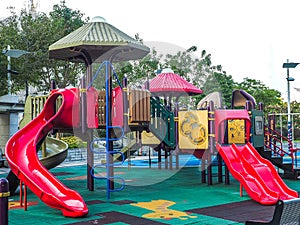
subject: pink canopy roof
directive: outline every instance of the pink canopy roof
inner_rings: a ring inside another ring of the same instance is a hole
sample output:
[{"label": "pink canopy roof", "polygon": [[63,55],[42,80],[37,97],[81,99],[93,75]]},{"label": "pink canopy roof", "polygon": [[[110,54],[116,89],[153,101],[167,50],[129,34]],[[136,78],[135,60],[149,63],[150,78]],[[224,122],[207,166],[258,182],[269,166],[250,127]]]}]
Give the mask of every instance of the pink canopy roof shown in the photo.
[{"label": "pink canopy roof", "polygon": [[203,91],[196,87],[192,84],[188,82],[180,76],[176,74],[173,72],[165,72],[163,71],[162,73],[158,75],[150,81],[150,92],[160,96],[164,95],[173,96],[179,96],[187,94],[188,95],[197,95],[203,93],[201,92]]}]

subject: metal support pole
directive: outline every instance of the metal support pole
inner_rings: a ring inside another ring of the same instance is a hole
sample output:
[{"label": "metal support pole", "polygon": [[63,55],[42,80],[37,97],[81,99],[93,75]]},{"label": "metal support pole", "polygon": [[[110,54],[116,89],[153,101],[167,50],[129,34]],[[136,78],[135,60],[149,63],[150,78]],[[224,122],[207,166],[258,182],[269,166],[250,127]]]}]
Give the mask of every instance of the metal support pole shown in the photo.
[{"label": "metal support pole", "polygon": [[128,82],[126,77],[124,77],[123,80],[122,84],[123,84],[122,92],[123,104],[123,123],[124,133],[126,133],[130,132],[130,129],[128,123],[128,107],[129,109],[128,94],[129,90],[127,86]]},{"label": "metal support pole", "polygon": [[175,140],[176,144],[175,151],[176,169],[179,169],[179,150],[180,152],[179,145],[179,132],[178,134],[179,130],[178,126],[179,124],[179,119],[178,115],[179,117],[178,111],[179,113],[179,104],[177,100],[176,101],[174,107],[175,124]]},{"label": "metal support pole", "polygon": [[223,162],[222,158],[220,154],[217,155],[218,165],[218,183],[222,183],[223,181],[223,175],[222,162]]},{"label": "metal support pole", "polygon": [[208,119],[209,127],[208,125],[209,132],[208,130],[209,136],[209,155],[207,159],[208,161],[207,171],[208,181],[208,185],[212,185],[212,165],[211,159],[214,154],[215,150],[214,143],[215,145],[215,129],[214,124],[215,126],[214,119],[214,105],[213,101],[211,101],[209,102],[208,113]]},{"label": "metal support pole", "polygon": [[80,81],[80,85],[81,109],[81,130],[83,134],[85,134],[87,130],[87,105],[86,88],[86,81],[85,77],[82,77]]},{"label": "metal support pole", "polygon": [[[112,154],[108,152],[113,151],[113,141],[112,141],[114,134],[112,127],[112,89],[113,91],[112,82],[112,73],[111,66],[109,61],[106,61],[106,86],[105,84],[106,90],[106,149],[107,155],[106,153],[107,171],[107,175],[108,181],[107,186],[110,191],[115,189],[114,188],[114,173],[113,158],[113,154]],[[108,198],[110,196],[108,191]]]},{"label": "metal support pole", "polygon": [[[11,71],[10,73],[11,69],[11,56],[8,55],[7,58],[8,63],[7,66],[7,77],[8,91],[8,95],[11,95]],[[7,46],[7,51],[11,50],[10,49],[10,45]]]},{"label": "metal support pole", "polygon": [[168,158],[169,160],[168,155],[169,153],[165,145],[163,145],[164,147],[164,152],[165,156],[164,154],[165,160],[165,169],[168,169]]},{"label": "metal support pole", "polygon": [[201,159],[201,181],[202,183],[206,183],[206,162],[205,158],[207,154],[207,152],[205,152]]},{"label": "metal support pole", "polygon": [[[87,187],[90,191],[94,191],[94,179],[91,173],[92,169],[94,166],[94,156],[93,152],[90,148],[90,143],[92,138],[92,134],[89,134],[93,131],[87,129],[87,103],[86,88],[87,86],[85,77],[82,77],[80,81],[80,85],[81,109],[81,131],[83,135],[85,135],[87,143]],[[91,67],[90,65],[88,68],[87,66],[87,77],[90,72],[88,71],[92,68]]]},{"label": "metal support pole", "polygon": [[161,153],[162,149],[162,145],[161,147],[162,144],[159,144],[155,149],[157,150],[158,154],[158,169],[161,169],[162,157],[162,151]]},{"label": "metal support pole", "polygon": [[[55,80],[51,80],[50,87],[50,89],[51,91],[56,89],[56,84]],[[57,110],[57,106],[56,101],[53,105],[53,110],[55,113],[56,115]],[[52,128],[51,134],[54,135],[57,133],[57,130],[53,129]],[[44,156],[43,154],[43,157],[46,157],[46,145],[43,146],[45,146],[45,150],[43,152]],[[46,144],[46,142],[43,143]],[[27,96],[26,97],[27,99]]]},{"label": "metal support pole", "polygon": [[228,185],[230,184],[230,179],[229,170],[227,166],[225,164],[225,184]]},{"label": "metal support pole", "polygon": [[[287,111],[288,115],[288,124],[287,122],[288,130],[288,137],[289,143],[288,148],[290,149],[292,148],[291,144],[292,138],[292,130],[291,117],[290,112],[291,114],[290,98],[290,83],[289,72],[289,68],[287,68],[287,104],[288,110],[287,108],[288,112]],[[289,63],[289,61],[287,58],[287,63]]]}]

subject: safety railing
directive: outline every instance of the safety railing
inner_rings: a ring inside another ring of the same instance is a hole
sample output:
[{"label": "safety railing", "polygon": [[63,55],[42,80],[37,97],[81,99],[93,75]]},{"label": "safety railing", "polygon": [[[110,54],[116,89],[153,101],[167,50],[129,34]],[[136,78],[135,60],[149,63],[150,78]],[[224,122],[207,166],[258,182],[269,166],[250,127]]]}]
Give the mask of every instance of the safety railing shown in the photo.
[{"label": "safety railing", "polygon": [[[283,156],[290,158],[291,161],[293,166],[298,166],[296,165],[295,164],[295,155],[299,149],[297,148],[291,148],[287,150],[284,149],[284,146],[283,141],[287,142],[288,144],[288,146],[293,146],[292,141],[282,135],[278,132],[274,130],[267,126],[265,126],[265,146],[268,150],[272,151],[272,155],[274,156],[285,157]],[[297,161],[296,159],[296,163],[297,165]]]},{"label": "safety railing", "polygon": [[149,126],[150,131],[155,134],[157,138],[164,142],[167,146],[174,148],[176,146],[175,135],[175,130],[174,113],[166,109],[164,105],[161,104],[159,100],[154,97],[150,97],[150,106],[151,120]]}]

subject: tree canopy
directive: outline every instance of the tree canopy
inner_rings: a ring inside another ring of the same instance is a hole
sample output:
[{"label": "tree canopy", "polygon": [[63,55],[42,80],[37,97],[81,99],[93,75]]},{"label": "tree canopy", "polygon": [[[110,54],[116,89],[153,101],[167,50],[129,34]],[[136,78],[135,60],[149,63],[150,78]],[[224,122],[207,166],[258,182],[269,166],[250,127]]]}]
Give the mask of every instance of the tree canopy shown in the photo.
[{"label": "tree canopy", "polygon": [[270,113],[274,112],[275,109],[276,111],[276,106],[279,107],[282,105],[281,93],[279,91],[272,89],[269,88],[259,80],[257,80],[246,77],[241,83],[236,83],[235,88],[237,89],[241,89],[245,90],[255,98],[257,103],[261,102],[262,103],[264,104],[264,110],[266,113]]},{"label": "tree canopy", "polygon": [[[84,24],[88,19],[84,19],[82,13],[78,10],[72,10],[66,6],[65,1],[61,1],[61,3],[53,6],[53,10],[47,16],[44,12],[33,15],[29,12],[22,10],[19,16],[13,11],[11,16],[1,21],[0,22],[0,47],[5,50],[9,44],[12,49],[21,49],[32,53],[16,59],[11,57],[11,66],[13,70],[17,70],[20,74],[16,75],[12,75],[12,93],[25,88],[26,84],[36,87],[38,91],[49,91],[51,80],[55,80],[60,87],[65,87],[71,85],[75,86],[79,76],[83,73],[84,69],[83,65],[74,63],[49,59],[48,52],[48,47],[58,40]],[[6,80],[6,67],[7,61],[4,55],[0,55],[1,65],[0,75],[2,80]],[[7,94],[7,83],[3,81],[0,85],[0,95]]]},{"label": "tree canopy", "polygon": [[195,56],[197,48],[193,46],[185,51],[180,51],[173,55],[169,54],[165,55],[159,55],[155,49],[152,49],[149,55],[139,61],[129,62],[117,65],[117,73],[123,77],[125,73],[129,78],[129,83],[138,84],[135,86],[142,86],[147,79],[150,79],[157,75],[157,71],[161,68],[170,68],[177,74],[183,77],[183,78],[202,90],[203,94],[193,97],[189,104],[189,108],[195,108],[198,102],[207,95],[213,92],[220,92],[223,100],[223,106],[229,108],[231,105],[232,92],[237,89],[242,89],[249,93],[256,99],[257,103],[262,102],[264,105],[264,109],[265,113],[269,113],[280,110],[281,111],[285,111],[283,102],[279,91],[269,88],[259,80],[251,79],[247,77],[240,83],[234,81],[233,77],[225,72],[221,65],[212,65],[211,54],[208,54],[204,49],[200,53],[200,57]]},{"label": "tree canopy", "polygon": [[[51,80],[56,80],[58,87],[77,86],[79,77],[84,73],[85,68],[83,64],[74,63],[49,59],[48,54],[48,50],[49,46],[87,22],[89,18],[84,18],[84,15],[78,10],[73,10],[66,6],[66,2],[63,0],[60,4],[54,5],[53,10],[48,14],[43,13],[33,14],[23,9],[19,15],[12,11],[11,16],[1,21],[0,22],[0,47],[5,50],[9,44],[12,49],[19,49],[31,52],[31,54],[25,55],[17,59],[13,58],[11,60],[12,70],[16,70],[20,73],[17,75],[12,75],[12,92],[14,93],[25,88],[28,85],[35,87],[37,91],[49,91]],[[232,76],[226,73],[220,65],[212,65],[212,56],[204,50],[198,51],[197,46],[192,46],[185,50],[172,54],[160,55],[154,47],[147,56],[138,61],[123,62],[115,65],[116,71],[120,78],[128,76],[129,84],[142,87],[147,79],[151,79],[156,76],[159,71],[164,68],[171,68],[174,72],[193,84],[197,87],[203,90],[203,94],[192,98],[188,103],[190,108],[195,108],[200,99],[212,92],[217,91],[222,94],[224,106],[230,107],[232,91],[236,89],[243,89],[255,97],[256,101],[264,103],[266,112],[279,111],[284,111],[284,104],[281,98],[280,92],[269,88],[260,81],[248,78],[244,78],[243,82],[239,83],[235,82]],[[0,57],[0,78],[6,81],[7,71],[6,69],[7,63],[6,57],[2,54]],[[7,82],[0,83],[0,95],[7,94]],[[137,33],[135,38],[141,42],[144,42]]]}]

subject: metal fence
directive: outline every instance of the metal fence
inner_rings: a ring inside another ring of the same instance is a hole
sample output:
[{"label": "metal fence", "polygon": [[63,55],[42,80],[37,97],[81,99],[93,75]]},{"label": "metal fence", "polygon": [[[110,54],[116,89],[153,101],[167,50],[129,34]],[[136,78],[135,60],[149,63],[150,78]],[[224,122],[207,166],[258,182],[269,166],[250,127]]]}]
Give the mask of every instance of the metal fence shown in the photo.
[{"label": "metal fence", "polygon": [[[271,114],[267,115],[270,116],[274,115],[275,116],[276,124],[276,128],[281,135],[286,136],[284,132],[284,129],[286,132],[288,127],[287,123],[288,115],[287,113],[277,113],[275,114]],[[291,113],[290,116],[291,114],[292,132],[292,141],[294,142],[295,139],[300,139],[298,138],[295,135],[295,130],[298,129],[299,131],[300,127],[300,113]]]},{"label": "metal fence", "polygon": [[[63,163],[63,164],[78,163],[83,163],[87,162],[87,149],[85,148],[76,148],[74,149],[68,149],[68,154],[66,158]],[[101,162],[101,160],[105,160],[105,154],[94,154],[94,160],[97,162]]]}]

